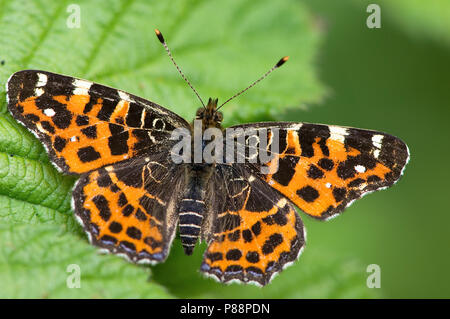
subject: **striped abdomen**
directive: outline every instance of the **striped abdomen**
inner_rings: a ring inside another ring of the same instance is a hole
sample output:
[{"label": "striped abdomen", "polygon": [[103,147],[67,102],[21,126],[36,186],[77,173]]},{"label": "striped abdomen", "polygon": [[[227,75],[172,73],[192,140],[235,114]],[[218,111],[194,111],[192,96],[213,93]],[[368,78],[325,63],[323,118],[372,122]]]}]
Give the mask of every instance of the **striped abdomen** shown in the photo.
[{"label": "striped abdomen", "polygon": [[191,255],[199,237],[206,208],[204,199],[206,192],[206,187],[211,171],[211,166],[199,164],[195,164],[190,166],[187,172],[187,188],[179,203],[178,209],[179,215],[179,229],[181,241],[185,252],[187,255]]}]

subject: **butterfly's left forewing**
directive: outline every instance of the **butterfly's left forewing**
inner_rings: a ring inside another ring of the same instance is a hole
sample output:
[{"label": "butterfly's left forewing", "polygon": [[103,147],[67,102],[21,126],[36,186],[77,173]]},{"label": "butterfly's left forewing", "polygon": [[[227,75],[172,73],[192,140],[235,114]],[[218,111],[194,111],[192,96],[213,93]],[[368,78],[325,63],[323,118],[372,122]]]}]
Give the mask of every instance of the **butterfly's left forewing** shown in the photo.
[{"label": "butterfly's left forewing", "polygon": [[106,86],[75,78],[43,71],[25,70],[13,74],[8,81],[7,86],[8,106],[11,114],[44,143],[53,162],[62,172],[80,174],[145,153],[155,152],[164,145],[170,136],[171,131],[178,127],[190,127],[186,121],[174,113],[156,104],[135,96]]}]

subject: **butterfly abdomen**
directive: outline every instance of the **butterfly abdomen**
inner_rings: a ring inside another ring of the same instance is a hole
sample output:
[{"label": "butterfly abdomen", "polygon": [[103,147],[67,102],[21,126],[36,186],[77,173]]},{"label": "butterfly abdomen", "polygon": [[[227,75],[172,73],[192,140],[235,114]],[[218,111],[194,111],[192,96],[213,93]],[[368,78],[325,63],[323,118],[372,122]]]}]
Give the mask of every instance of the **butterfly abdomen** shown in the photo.
[{"label": "butterfly abdomen", "polygon": [[187,167],[187,184],[186,190],[181,199],[178,207],[179,217],[179,227],[181,242],[183,246],[184,250],[187,255],[191,255],[199,237],[206,208],[205,203],[206,185],[211,174],[211,166],[203,164],[194,164]]}]

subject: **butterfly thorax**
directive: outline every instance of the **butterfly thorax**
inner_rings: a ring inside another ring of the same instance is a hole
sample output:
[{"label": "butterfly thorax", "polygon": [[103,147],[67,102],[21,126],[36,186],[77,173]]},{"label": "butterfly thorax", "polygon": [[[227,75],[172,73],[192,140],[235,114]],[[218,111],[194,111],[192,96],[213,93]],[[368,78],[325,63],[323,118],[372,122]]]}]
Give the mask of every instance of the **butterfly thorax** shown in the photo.
[{"label": "butterfly thorax", "polygon": [[196,120],[202,120],[202,130],[209,128],[217,128],[222,129],[221,124],[223,117],[222,113],[217,111],[217,105],[218,99],[213,99],[209,98],[208,103],[206,107],[202,107],[197,110],[196,115]]}]

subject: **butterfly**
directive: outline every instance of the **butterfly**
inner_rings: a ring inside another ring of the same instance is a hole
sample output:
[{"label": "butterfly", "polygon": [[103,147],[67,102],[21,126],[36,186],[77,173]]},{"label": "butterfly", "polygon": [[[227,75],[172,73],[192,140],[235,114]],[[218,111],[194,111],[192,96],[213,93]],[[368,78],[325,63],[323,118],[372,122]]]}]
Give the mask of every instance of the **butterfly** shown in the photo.
[{"label": "butterfly", "polygon": [[[225,162],[175,163],[170,155],[176,142],[170,137],[175,130],[182,128],[192,131],[194,125],[164,107],[126,92],[88,81],[39,70],[24,70],[13,74],[7,82],[8,107],[11,114],[43,143],[53,164],[60,172],[79,176],[73,191],[73,210],[92,244],[108,252],[123,256],[133,263],[159,263],[165,260],[178,229],[182,246],[189,256],[200,239],[207,243],[200,271],[222,282],[236,281],[261,285],[268,284],[273,276],[298,258],[305,245],[305,229],[295,207],[316,219],[325,220],[337,216],[355,200],[371,192],[391,186],[399,179],[409,158],[409,152],[405,143],[398,138],[382,132],[338,126],[292,122],[263,122],[233,126],[234,129],[250,129],[255,133],[265,133],[269,142],[277,135],[278,151],[271,151],[270,162],[245,161],[240,163]],[[221,125],[223,115],[218,110],[217,99],[209,99],[208,104],[199,108],[195,118],[202,123],[202,129],[213,127],[224,130]],[[238,132],[232,142],[244,150],[243,156],[248,160],[250,147],[258,153],[261,148],[252,147]],[[179,71],[200,99],[198,94],[175,63],[161,33],[156,29],[156,34]],[[266,74],[234,97],[244,92],[286,61],[285,56]]]}]

